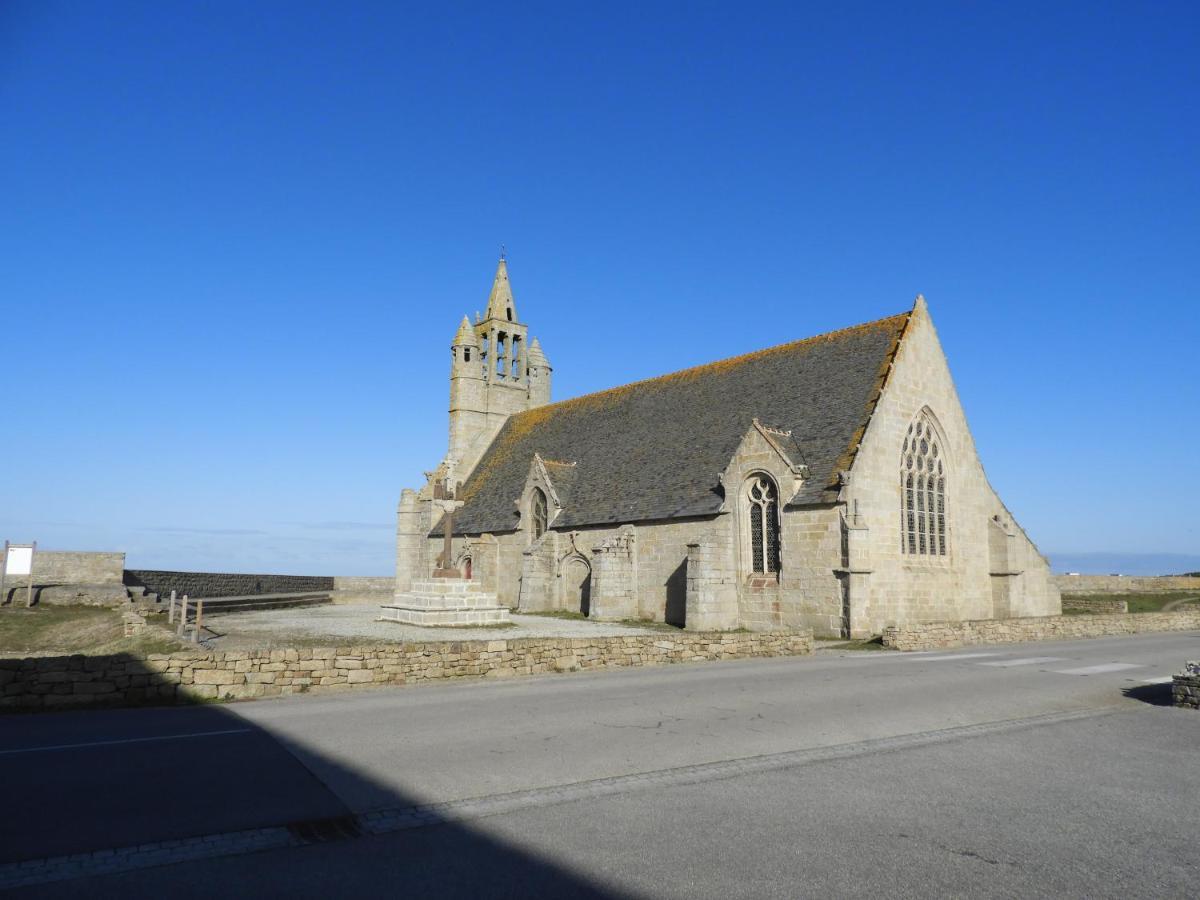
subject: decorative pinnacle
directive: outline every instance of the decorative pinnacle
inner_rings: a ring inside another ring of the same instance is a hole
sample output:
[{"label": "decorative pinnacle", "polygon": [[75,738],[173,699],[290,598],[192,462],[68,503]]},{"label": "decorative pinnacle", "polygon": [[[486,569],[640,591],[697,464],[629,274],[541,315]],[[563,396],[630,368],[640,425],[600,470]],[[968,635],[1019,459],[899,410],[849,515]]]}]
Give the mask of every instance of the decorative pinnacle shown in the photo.
[{"label": "decorative pinnacle", "polygon": [[464,316],[462,320],[452,343],[455,346],[478,346],[478,339],[471,327],[468,317]]},{"label": "decorative pinnacle", "polygon": [[501,256],[496,271],[485,314],[485,319],[498,319],[508,321],[517,321],[516,315],[515,304],[511,290],[505,257]]}]

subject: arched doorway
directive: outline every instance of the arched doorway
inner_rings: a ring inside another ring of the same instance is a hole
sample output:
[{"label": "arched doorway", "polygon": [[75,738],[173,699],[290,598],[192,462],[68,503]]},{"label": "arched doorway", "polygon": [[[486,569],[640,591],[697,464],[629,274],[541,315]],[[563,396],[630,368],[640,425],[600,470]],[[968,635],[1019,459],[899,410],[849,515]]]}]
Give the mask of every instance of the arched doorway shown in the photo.
[{"label": "arched doorway", "polygon": [[573,611],[577,611],[586,616],[590,614],[591,569],[587,562],[579,557],[573,557],[565,562],[562,575],[563,580],[564,608]]}]

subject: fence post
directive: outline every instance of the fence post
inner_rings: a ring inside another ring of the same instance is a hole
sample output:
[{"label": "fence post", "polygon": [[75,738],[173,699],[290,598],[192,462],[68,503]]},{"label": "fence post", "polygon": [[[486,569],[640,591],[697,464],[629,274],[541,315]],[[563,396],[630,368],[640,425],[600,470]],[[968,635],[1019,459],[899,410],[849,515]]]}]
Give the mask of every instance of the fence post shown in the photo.
[{"label": "fence post", "polygon": [[197,598],[195,610],[195,626],[192,638],[192,643],[196,644],[199,640],[199,636],[202,625],[203,598]]},{"label": "fence post", "polygon": [[33,604],[33,561],[36,554],[37,543],[35,540],[32,544],[32,548],[30,560],[30,565],[28,581],[27,608],[31,608]]},{"label": "fence post", "polygon": [[183,637],[186,627],[188,603],[188,595],[184,594],[182,598],[179,622],[177,626],[177,636]]},{"label": "fence post", "polygon": [[174,623],[176,607],[176,591],[172,590],[170,594],[168,623],[172,624]]}]

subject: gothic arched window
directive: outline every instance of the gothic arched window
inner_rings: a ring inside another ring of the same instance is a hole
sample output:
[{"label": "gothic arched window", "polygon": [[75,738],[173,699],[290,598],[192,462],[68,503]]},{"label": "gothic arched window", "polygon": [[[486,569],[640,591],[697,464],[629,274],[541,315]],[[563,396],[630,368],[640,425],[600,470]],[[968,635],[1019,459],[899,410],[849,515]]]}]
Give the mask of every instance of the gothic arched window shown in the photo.
[{"label": "gothic arched window", "polygon": [[539,488],[534,488],[531,499],[531,534],[534,541],[538,540],[545,532],[547,528],[547,499],[545,493]]},{"label": "gothic arched window", "polygon": [[774,573],[779,571],[779,521],[776,485],[769,477],[759,474],[751,477],[746,494],[748,506],[750,555],[753,573]]},{"label": "gothic arched window", "polygon": [[932,416],[925,410],[909,427],[902,450],[901,467],[902,511],[902,553],[916,555],[945,556],[947,552],[946,491],[946,469],[943,443],[932,423]]}]

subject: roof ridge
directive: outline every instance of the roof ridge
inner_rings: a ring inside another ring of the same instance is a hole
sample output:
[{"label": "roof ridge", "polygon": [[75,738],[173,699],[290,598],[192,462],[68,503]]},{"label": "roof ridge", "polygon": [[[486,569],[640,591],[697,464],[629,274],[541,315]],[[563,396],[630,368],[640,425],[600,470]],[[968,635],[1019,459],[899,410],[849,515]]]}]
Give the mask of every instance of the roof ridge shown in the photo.
[{"label": "roof ridge", "polygon": [[767,347],[730,357],[619,385],[547,404],[513,414],[510,419],[515,420],[531,417],[540,417],[550,410],[601,397],[605,395],[652,383],[721,367],[739,364],[752,358],[797,347],[803,344],[839,337],[849,333],[901,319],[907,320],[911,315],[911,309],[897,314],[780,344]]}]

